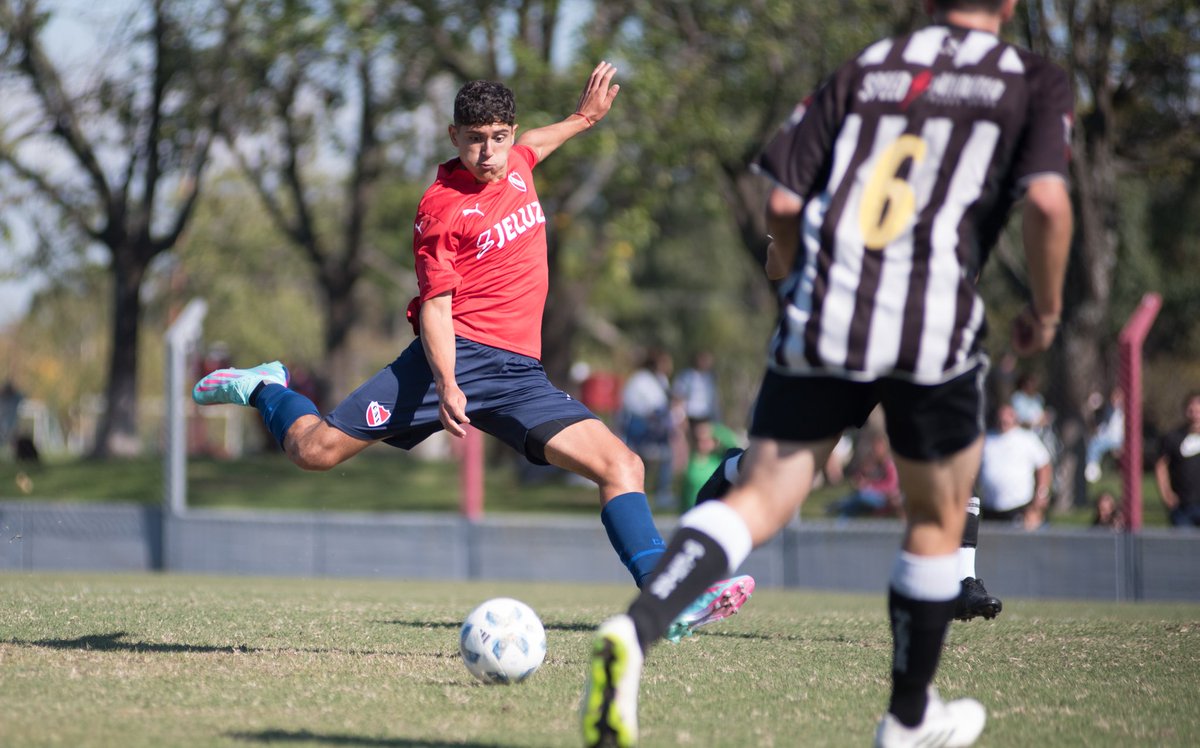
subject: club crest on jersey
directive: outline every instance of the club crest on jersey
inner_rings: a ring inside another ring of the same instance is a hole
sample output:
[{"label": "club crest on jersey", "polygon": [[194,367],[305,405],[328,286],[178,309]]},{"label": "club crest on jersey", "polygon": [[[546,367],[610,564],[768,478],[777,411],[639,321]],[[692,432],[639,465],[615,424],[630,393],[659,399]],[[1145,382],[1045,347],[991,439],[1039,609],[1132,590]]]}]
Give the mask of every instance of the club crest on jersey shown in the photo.
[{"label": "club crest on jersey", "polygon": [[523,193],[527,192],[527,186],[520,174],[516,172],[512,172],[507,176],[508,181],[514,188]]},{"label": "club crest on jersey", "polygon": [[543,224],[547,221],[539,201],[533,201],[511,213],[503,219],[481,233],[477,240],[478,253],[475,258],[480,259],[493,247],[499,249],[539,224]]},{"label": "club crest on jersey", "polygon": [[376,401],[371,401],[368,406],[365,412],[366,422],[369,427],[377,427],[386,423],[391,417],[392,413],[387,409]]}]

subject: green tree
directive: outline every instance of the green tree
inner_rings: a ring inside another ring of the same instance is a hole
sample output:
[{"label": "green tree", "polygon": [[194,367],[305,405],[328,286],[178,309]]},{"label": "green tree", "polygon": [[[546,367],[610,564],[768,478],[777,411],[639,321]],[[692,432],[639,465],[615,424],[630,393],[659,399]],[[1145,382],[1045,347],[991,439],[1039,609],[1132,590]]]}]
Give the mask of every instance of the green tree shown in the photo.
[{"label": "green tree", "polygon": [[220,129],[277,228],[307,261],[315,278],[322,311],[324,360],[319,375],[321,394],[344,393],[356,374],[349,344],[351,331],[362,314],[356,289],[366,270],[364,257],[373,251],[368,223],[388,162],[387,148],[404,146],[410,111],[419,105],[431,72],[430,57],[415,43],[416,30],[403,16],[386,18],[387,3],[344,1],[325,3],[287,0],[252,0],[247,7],[245,32],[230,53],[231,82],[240,104],[227,110]]},{"label": "green tree", "polygon": [[[35,0],[0,1],[0,64],[9,81],[4,129],[0,133],[0,166],[8,177],[35,195],[38,204],[49,205],[82,243],[104,249],[111,278],[111,341],[105,391],[105,411],[96,431],[95,456],[136,453],[141,447],[137,432],[137,374],[143,285],[152,261],[172,249],[185,229],[196,202],[220,110],[217,59],[237,13],[215,4],[177,3],[155,0],[137,8],[129,21],[134,32],[124,54],[110,60],[96,60],[89,77],[63,70],[47,53],[43,33],[51,15]],[[57,252],[62,248],[62,237],[54,236],[46,242]]]},{"label": "green tree", "polygon": [[[1021,4],[1022,35],[1032,48],[1064,66],[1075,83],[1077,108],[1071,155],[1077,227],[1065,290],[1064,324],[1051,356],[1048,398],[1057,411],[1066,457],[1061,462],[1060,503],[1079,502],[1088,394],[1105,390],[1112,377],[1114,331],[1151,285],[1123,287],[1124,296],[1114,305],[1114,274],[1119,264],[1144,269],[1156,265],[1136,243],[1148,216],[1132,215],[1126,199],[1138,193],[1138,183],[1153,184],[1161,179],[1182,186],[1195,176],[1200,108],[1200,9],[1187,0],[1087,0],[1035,0]],[[1157,198],[1176,205],[1182,193]],[[1186,225],[1174,219],[1168,232],[1173,233]],[[1170,258],[1158,255],[1163,270],[1171,267]],[[1166,309],[1165,319],[1179,319],[1175,309]],[[1130,275],[1150,282],[1154,273]]]},{"label": "green tree", "polygon": [[607,53],[621,60],[622,97],[606,125],[617,132],[620,154],[603,199],[592,242],[577,251],[595,258],[606,245],[611,264],[628,272],[627,280],[596,285],[595,262],[573,264],[593,290],[592,301],[631,342],[667,346],[681,363],[701,349],[715,350],[730,421],[739,424],[761,377],[765,341],[774,317],[773,293],[762,271],[767,243],[763,213],[767,184],[749,168],[760,150],[793,110],[844,59],[877,38],[911,22],[911,15],[884,3],[755,2],[733,6],[725,2],[646,2],[629,3],[629,13]]}]

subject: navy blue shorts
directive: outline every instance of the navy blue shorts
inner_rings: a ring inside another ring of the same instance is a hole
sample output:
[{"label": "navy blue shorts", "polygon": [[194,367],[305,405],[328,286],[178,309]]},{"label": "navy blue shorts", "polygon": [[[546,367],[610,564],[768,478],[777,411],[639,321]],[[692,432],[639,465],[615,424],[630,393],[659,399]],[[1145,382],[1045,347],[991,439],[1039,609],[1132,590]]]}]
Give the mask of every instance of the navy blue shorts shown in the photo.
[{"label": "navy blue shorts", "polygon": [[835,437],[848,428],[861,427],[878,404],[883,406],[891,450],[902,457],[917,461],[931,461],[951,456],[972,444],[983,432],[983,381],[987,368],[984,364],[945,383],[934,385],[920,385],[902,380],[885,378],[872,382],[862,382],[827,376],[786,376],[770,370],[766,373],[752,416],[750,435],[784,441],[810,442]]},{"label": "navy blue shorts", "polygon": [[[556,433],[576,422],[597,417],[581,403],[552,385],[538,360],[461,338],[456,338],[456,382],[467,398],[467,414],[473,426],[500,439],[535,464],[547,464],[543,447]],[[325,419],[331,426],[362,440],[382,440],[393,446],[408,450],[442,428],[435,382],[419,337],[392,363],[351,393]]]}]

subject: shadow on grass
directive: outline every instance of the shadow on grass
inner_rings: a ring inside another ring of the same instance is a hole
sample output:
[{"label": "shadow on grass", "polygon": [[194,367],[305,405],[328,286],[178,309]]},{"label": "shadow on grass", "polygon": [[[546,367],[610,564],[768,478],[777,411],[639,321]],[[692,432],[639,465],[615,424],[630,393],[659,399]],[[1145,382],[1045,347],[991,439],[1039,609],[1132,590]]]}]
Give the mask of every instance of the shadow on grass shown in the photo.
[{"label": "shadow on grass", "polygon": [[316,733],[305,730],[265,730],[256,732],[242,732],[224,733],[227,738],[247,742],[274,743],[311,743],[321,745],[348,746],[365,746],[391,748],[502,748],[516,748],[507,744],[464,741],[448,742],[398,738],[377,738],[346,734],[328,734]]},{"label": "shadow on grass", "polygon": [[[242,644],[226,646],[136,641],[126,641],[127,632],[117,631],[108,633],[87,635],[68,639],[21,640],[17,639],[1,640],[8,644],[19,646],[30,646],[57,649],[106,652],[153,653],[173,654],[178,653],[242,653],[253,654],[267,652],[290,651],[318,654],[333,653],[368,655],[383,654],[372,650],[360,649],[269,648],[253,647]],[[396,620],[381,623],[417,628],[459,629],[460,623]],[[571,623],[545,625],[547,631],[590,632],[596,629],[595,623]],[[763,640],[778,638],[742,632],[716,631],[705,630],[702,636]],[[438,653],[435,658],[444,656]]]},{"label": "shadow on grass", "polygon": [[123,641],[128,635],[124,630],[109,633],[88,635],[70,639],[47,639],[30,641],[14,639],[0,640],[10,645],[42,647],[55,649],[112,652],[151,653],[228,653],[301,652],[316,654],[335,653],[368,655],[389,654],[365,649],[342,649],[275,647],[270,648],[252,647],[243,644],[223,646],[176,643],[156,643],[141,641]]},{"label": "shadow on grass", "polygon": [[[378,621],[378,623],[415,628],[428,628],[459,629],[462,624],[458,622],[437,621],[437,622],[413,620],[394,619],[392,620]],[[592,622],[557,622],[557,623],[543,623],[545,631],[578,632],[587,633],[594,632],[600,624]],[[696,635],[759,640],[775,639],[779,637],[743,632],[722,631],[706,627],[703,632]]]},{"label": "shadow on grass", "polygon": [[236,652],[248,653],[260,651],[245,645],[225,646],[167,643],[153,643],[138,641],[122,641],[128,634],[122,630],[110,633],[87,635],[71,639],[49,639],[26,641],[9,639],[7,643],[16,645],[44,647],[56,649],[153,653],[199,653]]},{"label": "shadow on grass", "polygon": [[[462,626],[462,622],[452,622],[440,621],[436,622],[412,620],[394,619],[395,620],[378,621],[378,623],[421,629],[426,628],[458,629]],[[598,624],[594,623],[576,623],[572,622],[562,623],[543,623],[544,629],[548,631],[591,632],[597,630]]]}]

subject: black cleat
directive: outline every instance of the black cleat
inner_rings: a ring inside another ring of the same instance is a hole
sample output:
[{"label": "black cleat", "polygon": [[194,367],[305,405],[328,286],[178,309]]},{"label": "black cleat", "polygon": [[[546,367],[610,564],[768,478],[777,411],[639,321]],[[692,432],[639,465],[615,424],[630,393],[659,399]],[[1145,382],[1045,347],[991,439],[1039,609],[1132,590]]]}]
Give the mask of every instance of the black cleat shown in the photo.
[{"label": "black cleat", "polygon": [[742,455],[745,450],[740,448],[729,448],[715,471],[697,492],[696,504],[710,500],[723,498],[732,486],[732,484],[727,475],[727,469],[728,463]]},{"label": "black cleat", "polygon": [[962,580],[960,594],[956,602],[954,618],[961,621],[967,621],[980,616],[990,620],[995,618],[1002,611],[1002,604],[1001,600],[987,592],[981,579],[967,577]]}]

